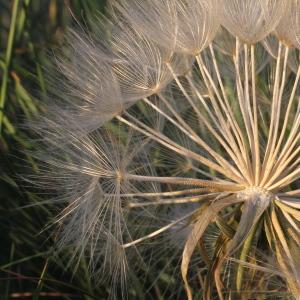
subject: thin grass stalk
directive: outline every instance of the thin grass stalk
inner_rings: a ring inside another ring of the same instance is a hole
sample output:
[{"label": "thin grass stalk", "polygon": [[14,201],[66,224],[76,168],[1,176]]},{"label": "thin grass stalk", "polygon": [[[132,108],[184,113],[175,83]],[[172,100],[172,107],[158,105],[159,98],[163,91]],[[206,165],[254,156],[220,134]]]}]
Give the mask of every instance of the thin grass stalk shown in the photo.
[{"label": "thin grass stalk", "polygon": [[7,99],[7,92],[9,76],[9,70],[11,62],[13,47],[15,36],[17,17],[18,9],[20,0],[14,0],[12,8],[12,11],[10,27],[7,44],[5,58],[5,64],[2,81],[1,87],[0,100],[0,136],[1,136],[3,120],[4,116],[4,111],[5,103]]}]

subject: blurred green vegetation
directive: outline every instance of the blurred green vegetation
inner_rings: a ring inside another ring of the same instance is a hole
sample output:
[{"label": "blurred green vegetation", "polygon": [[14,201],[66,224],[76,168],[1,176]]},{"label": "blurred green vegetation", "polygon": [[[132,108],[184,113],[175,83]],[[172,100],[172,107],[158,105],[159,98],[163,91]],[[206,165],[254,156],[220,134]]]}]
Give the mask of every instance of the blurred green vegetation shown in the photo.
[{"label": "blurred green vegetation", "polygon": [[0,299],[107,299],[107,288],[99,286],[95,289],[91,289],[92,284],[86,264],[83,260],[75,276],[71,270],[66,270],[64,260],[54,256],[52,252],[53,238],[49,233],[42,230],[55,211],[51,206],[37,206],[21,208],[28,204],[40,201],[26,187],[19,174],[25,174],[29,165],[30,173],[35,167],[34,162],[30,156],[23,153],[34,148],[23,125],[26,120],[33,118],[41,108],[42,95],[47,93],[47,86],[44,75],[45,68],[50,65],[49,52],[58,47],[62,42],[66,27],[78,21],[88,27],[91,15],[104,8],[106,0],[64,0],[1,0],[0,5],[0,82],[1,86],[0,101]]}]

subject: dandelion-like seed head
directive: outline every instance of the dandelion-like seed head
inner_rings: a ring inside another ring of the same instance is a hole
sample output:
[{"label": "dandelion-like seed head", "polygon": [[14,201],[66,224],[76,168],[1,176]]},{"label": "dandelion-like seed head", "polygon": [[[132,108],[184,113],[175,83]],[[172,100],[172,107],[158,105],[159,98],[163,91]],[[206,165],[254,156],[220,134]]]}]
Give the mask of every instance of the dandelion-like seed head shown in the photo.
[{"label": "dandelion-like seed head", "polygon": [[[152,271],[163,267],[180,273],[188,299],[198,292],[207,300],[216,293],[221,300],[232,294],[249,299],[259,291],[254,289],[251,280],[259,277],[258,273],[245,274],[244,265],[252,266],[261,251],[274,258],[277,268],[274,276],[286,275],[285,283],[274,288],[298,298],[299,278],[291,279],[291,274],[299,274],[292,245],[299,245],[300,197],[299,185],[300,119],[299,85],[300,73],[299,57],[300,2],[296,0],[230,0],[216,1],[199,0],[183,1],[179,0],[131,1],[110,1],[110,32],[104,42],[74,30],[68,46],[72,54],[57,61],[63,79],[57,91],[58,99],[50,100],[46,115],[36,128],[46,147],[35,156],[41,165],[39,180],[44,189],[54,190],[57,197],[53,200],[66,206],[54,222],[63,227],[58,245],[76,247],[71,262],[87,254],[91,259],[91,268],[96,274],[108,272],[115,291],[110,297],[126,297],[115,286],[120,274],[123,289],[130,270],[146,272],[151,279]],[[259,288],[262,293],[268,293],[275,286],[267,284]],[[231,267],[229,260],[240,262]],[[262,266],[257,272],[266,271]]]}]

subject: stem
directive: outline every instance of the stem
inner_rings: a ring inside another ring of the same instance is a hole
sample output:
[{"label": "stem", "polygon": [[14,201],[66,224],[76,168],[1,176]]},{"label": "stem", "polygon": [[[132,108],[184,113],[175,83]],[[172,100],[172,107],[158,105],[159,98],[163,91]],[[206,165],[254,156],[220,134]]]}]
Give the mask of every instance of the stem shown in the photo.
[{"label": "stem", "polygon": [[[273,172],[271,177],[266,177],[266,180],[262,183],[265,185],[270,185],[276,178],[278,176],[285,170],[287,170],[286,168],[288,164],[299,152],[300,147],[299,145],[296,149],[295,147],[299,141],[300,137],[300,133],[299,132],[295,138],[295,135],[298,130],[299,125],[295,127],[292,131],[285,145],[285,146],[275,164],[273,162],[273,168],[274,172]],[[300,125],[300,116],[299,114],[298,120],[298,124]],[[292,154],[290,153],[293,152]]]},{"label": "stem", "polygon": [[277,59],[276,66],[275,77],[275,81],[273,91],[272,105],[271,112],[270,130],[269,131],[267,144],[263,163],[262,171],[264,177],[264,175],[269,158],[270,154],[271,146],[272,145],[273,131],[275,119],[275,115],[276,101],[278,93],[280,77],[281,56],[282,48],[282,44],[283,43],[279,42],[279,46]]},{"label": "stem", "polygon": [[247,108],[246,106],[246,111],[249,119],[252,131],[252,137],[251,135],[252,141],[251,141],[253,144],[253,135],[254,123],[253,119],[251,106],[250,101],[249,81],[249,53],[248,44],[244,44],[244,63],[245,63],[244,67],[245,77],[244,88],[244,92]]},{"label": "stem", "polygon": [[[251,248],[251,244],[255,235],[258,224],[257,223],[249,234],[247,238],[244,243],[240,256],[239,261],[243,262],[246,261],[246,260]],[[239,292],[241,291],[243,279],[244,271],[244,265],[241,263],[238,264],[237,277],[236,281],[237,291]]]},{"label": "stem", "polygon": [[[176,113],[175,117],[178,119],[179,123],[182,123],[182,126],[179,124],[172,118],[164,112],[154,104],[149,101],[148,99],[144,98],[143,101],[145,102],[151,107],[164,117],[180,130],[183,133],[192,140],[204,149],[213,157],[215,158],[219,165],[224,166],[224,168],[228,168],[232,170],[233,172],[237,172],[237,170],[220,155],[216,152],[206,143],[184,122],[181,117],[179,117],[177,113]],[[175,113],[174,110],[173,113]]]},{"label": "stem", "polygon": [[193,212],[188,214],[181,218],[173,222],[172,222],[165,226],[145,236],[128,243],[122,245],[124,246],[121,246],[125,249],[140,243],[146,240],[154,237],[158,235],[171,228],[182,221],[192,216],[195,212],[194,210]]},{"label": "stem", "polygon": [[287,66],[287,62],[288,58],[289,48],[286,48],[285,54],[284,57],[284,61],[280,89],[278,92],[278,97],[277,97],[273,100],[274,102],[274,108],[273,106],[274,114],[273,121],[273,123],[271,118],[271,121],[270,130],[272,130],[272,136],[271,140],[270,145],[268,160],[266,161],[265,168],[264,177],[262,183],[263,184],[269,175],[274,165],[274,159],[273,161],[275,148],[277,138],[279,125],[282,97],[285,83]]},{"label": "stem", "polygon": [[283,178],[277,182],[270,186],[268,184],[268,190],[274,190],[280,187],[281,188],[282,188],[288,185],[292,182],[298,179],[300,174],[300,167],[292,172],[287,176]]},{"label": "stem", "polygon": [[212,196],[217,195],[219,194],[217,193],[211,193],[211,194],[196,196],[187,197],[172,199],[167,199],[149,202],[145,202],[141,203],[132,202],[128,203],[128,207],[131,208],[139,208],[149,206],[176,204],[195,203],[196,203],[206,199]]},{"label": "stem", "polygon": [[291,111],[292,106],[295,95],[298,85],[300,77],[300,67],[299,65],[296,77],[291,94],[289,100],[285,115],[284,119],[284,123],[282,128],[280,137],[278,141],[277,146],[274,152],[272,159],[274,159],[277,155],[282,143],[287,127],[289,118],[288,118]]},{"label": "stem", "polygon": [[[249,122],[249,119],[246,112],[246,108],[244,104],[245,100],[244,90],[243,90],[241,77],[240,70],[239,53],[240,43],[238,37],[236,40],[236,52],[234,57],[234,61],[236,74],[236,82],[237,94],[239,103],[240,111],[241,111],[246,130],[249,144],[252,145],[252,137],[251,130]],[[251,181],[254,183],[253,177],[252,170],[253,169],[249,168],[249,172],[251,172]]]},{"label": "stem", "polygon": [[37,300],[39,297],[39,295],[42,289],[43,285],[44,278],[48,269],[49,259],[50,258],[47,258],[45,263],[40,277],[38,283],[37,287],[33,295],[33,300]]},{"label": "stem", "polygon": [[[228,136],[223,133],[225,133],[221,125],[212,113],[201,94],[200,94],[198,90],[190,79],[191,78],[187,77],[189,83],[193,89],[199,99],[205,108],[212,120],[213,120],[214,124],[225,137],[225,140],[219,136],[215,130],[202,114],[193,101],[179,80],[176,74],[172,68],[171,65],[167,65],[177,85],[197,115],[200,120],[205,124],[207,128],[218,140],[226,150],[228,153],[228,145],[226,144],[226,140],[228,140]],[[214,105],[214,109],[217,110],[216,107],[217,106],[214,99],[212,91],[210,96],[211,100]],[[207,81],[205,77],[204,78],[205,82],[208,89],[210,89],[210,86]],[[219,115],[219,120],[223,119],[223,116]],[[223,128],[227,128],[226,124],[225,126],[223,120]],[[197,55],[196,59],[199,59]]]},{"label": "stem", "polygon": [[[223,116],[218,104],[215,99],[214,94],[215,93],[217,97],[218,101],[226,115],[231,125],[230,118],[230,114],[227,112],[226,105],[224,105],[224,101],[221,97],[217,88],[200,55],[195,57],[200,71],[210,95],[210,99],[216,114],[216,118],[212,113],[209,108],[206,104],[203,98],[197,90],[189,78],[188,79],[190,84],[194,89],[198,97],[201,101],[215,125],[219,130],[224,138],[217,134],[210,124],[205,120],[204,122],[206,126],[212,133],[217,139],[227,152],[234,161],[239,170],[243,175],[243,176],[248,182],[250,184],[249,174],[246,162],[240,154],[242,151],[238,147],[236,143],[236,138],[238,141],[238,137],[234,138],[228,125]],[[213,89],[212,91],[211,86]]]},{"label": "stem", "polygon": [[234,132],[234,134],[239,146],[239,148],[243,156],[246,165],[247,163],[247,153],[245,144],[241,130],[232,112],[224,86],[221,76],[221,75],[217,62],[215,55],[214,49],[211,43],[210,47],[210,51],[213,59],[214,70],[215,69],[220,87],[221,87],[222,94],[226,105],[225,112],[228,117],[229,121]]},{"label": "stem", "polygon": [[[284,177],[284,175],[289,174],[289,173],[295,165],[299,164],[300,157],[297,162],[297,159],[292,165],[288,166],[291,161],[299,154],[300,150],[300,146],[294,150],[293,154],[287,157],[284,157],[279,163],[277,168],[275,168],[275,172],[266,183],[264,186],[266,187],[270,186],[280,175],[280,178]],[[295,145],[296,143],[298,141],[295,141]],[[291,146],[291,147],[292,148],[294,145]],[[300,138],[300,133],[299,136]]]},{"label": "stem", "polygon": [[[220,143],[229,154],[231,156],[235,163],[242,172],[240,172],[234,168],[234,167],[229,164],[219,155],[218,154],[219,159],[221,158],[223,162],[227,165],[233,174],[240,177],[240,181],[244,179],[242,174],[245,173],[245,170],[241,170],[240,165],[240,164],[236,162],[236,158],[234,153],[231,150],[226,143],[226,141],[217,133],[211,125],[201,113],[185,89],[182,85],[176,74],[172,68],[171,65],[167,65],[175,81],[183,94],[190,104],[200,120],[205,124],[207,128],[214,136]],[[222,133],[224,132],[220,126],[219,122],[218,122],[210,112],[210,110],[208,110],[208,112],[213,120],[215,124]],[[204,105],[206,108],[205,102],[202,96],[198,93],[197,89],[195,89],[198,97],[199,97],[201,101]],[[207,149],[209,148],[206,144],[206,149],[208,152],[212,151]],[[226,124],[222,124],[224,128],[227,128]],[[198,55],[195,59],[199,59]],[[221,115],[218,119],[222,119]],[[227,135],[225,139],[228,139]],[[207,85],[209,87],[208,82]]]},{"label": "stem", "polygon": [[117,117],[118,120],[139,132],[140,132],[161,144],[171,150],[186,157],[191,158],[220,173],[235,181],[240,182],[243,180],[231,172],[229,174],[229,170],[224,169],[223,167],[219,165],[214,163],[208,159],[205,158],[200,155],[193,152],[179,145],[165,136],[161,133],[154,130],[136,119],[127,113],[124,114],[132,119],[136,124],[134,124],[120,116]]},{"label": "stem", "polygon": [[259,182],[260,178],[260,147],[258,129],[258,112],[257,107],[256,86],[256,76],[255,72],[256,68],[255,63],[255,46],[251,44],[251,60],[252,88],[253,109],[254,125],[254,156],[255,164],[254,175],[255,185],[257,186]]},{"label": "stem", "polygon": [[7,45],[5,60],[5,65],[1,87],[0,100],[0,135],[1,137],[3,119],[4,115],[4,109],[5,103],[7,96],[7,91],[8,81],[9,69],[11,61],[12,52],[16,26],[16,21],[19,3],[19,0],[14,0],[12,11],[12,14],[10,28]]},{"label": "stem", "polygon": [[[208,191],[208,189],[206,188],[197,188],[199,189],[194,188],[193,189],[189,189],[177,191],[167,192],[162,192],[144,193],[136,193],[124,194],[120,194],[120,197],[146,197],[144,198],[151,197],[159,197],[166,196],[164,197],[173,196],[177,196],[185,194],[201,193],[202,192]],[[112,196],[115,194],[105,194],[105,196]]]},{"label": "stem", "polygon": [[[250,146],[252,157],[252,171],[254,175],[254,182],[256,186],[258,181],[257,166],[257,148],[259,148],[259,144],[258,140],[255,140],[255,130],[254,117],[252,113],[251,103],[250,102],[249,79],[249,53],[248,44],[244,43],[244,71],[245,75],[244,90],[245,99],[246,101],[245,114],[247,118],[250,122],[249,129],[250,136],[249,138]],[[252,87],[255,86],[255,70],[253,64],[251,64],[251,71]],[[254,54],[252,46],[251,49],[251,63],[252,61],[252,53],[254,59]],[[254,92],[255,94],[255,90],[254,88],[253,97],[255,97]],[[254,60],[253,58],[253,62],[254,64]],[[253,105],[254,107],[254,102]]]},{"label": "stem", "polygon": [[228,192],[233,191],[231,192],[239,191],[244,188],[243,187],[243,186],[236,184],[235,184],[228,182],[221,183],[219,182],[208,180],[204,180],[191,178],[179,177],[164,177],[146,176],[130,174],[126,174],[122,175],[127,179],[129,180],[133,180],[145,182],[158,182],[168,184],[184,185],[193,186],[197,186],[206,187],[210,188],[213,191],[217,190],[218,192],[225,191],[223,192]]}]

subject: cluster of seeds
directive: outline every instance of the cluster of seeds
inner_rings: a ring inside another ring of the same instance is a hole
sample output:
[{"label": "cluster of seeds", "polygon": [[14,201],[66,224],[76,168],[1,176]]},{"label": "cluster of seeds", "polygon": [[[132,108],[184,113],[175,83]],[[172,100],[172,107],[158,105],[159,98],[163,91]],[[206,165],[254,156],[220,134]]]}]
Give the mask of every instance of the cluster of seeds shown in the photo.
[{"label": "cluster of seeds", "polygon": [[54,87],[45,113],[34,127],[44,146],[34,155],[41,165],[36,183],[52,194],[51,200],[62,209],[54,222],[59,228],[57,244],[63,248],[72,247],[71,264],[77,263],[81,257],[88,256],[93,273],[112,282],[111,298],[126,297],[126,282],[131,271],[141,278],[141,272],[145,272],[145,283],[157,284],[159,273],[173,272],[174,279],[179,274],[184,282],[161,291],[173,299],[184,297],[181,291],[182,286],[189,300],[196,294],[204,299],[274,299],[274,291],[283,297],[300,297],[300,183],[300,98],[299,90],[300,66],[300,0],[117,0],[108,2],[108,17],[95,20],[93,29],[87,34],[83,29],[69,30],[64,52],[57,57],[58,72],[52,79]]}]

